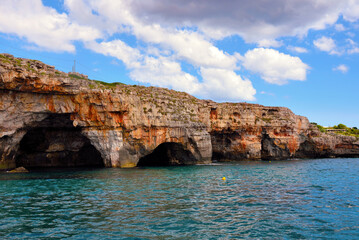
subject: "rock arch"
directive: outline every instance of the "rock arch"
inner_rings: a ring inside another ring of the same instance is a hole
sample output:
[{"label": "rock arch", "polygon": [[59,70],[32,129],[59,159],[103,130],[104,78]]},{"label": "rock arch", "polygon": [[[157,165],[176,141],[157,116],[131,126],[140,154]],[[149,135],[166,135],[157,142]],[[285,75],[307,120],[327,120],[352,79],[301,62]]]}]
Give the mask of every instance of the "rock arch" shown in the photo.
[{"label": "rock arch", "polygon": [[[174,128],[156,129],[157,131],[147,131],[153,134],[143,134],[137,137],[137,139],[145,143],[139,146],[139,153],[136,162],[137,166],[186,165],[195,164],[205,164],[211,162],[212,152],[212,148],[210,135],[205,129],[197,128],[172,127]],[[143,141],[147,139],[147,143]]]},{"label": "rock arch", "polygon": [[80,127],[74,127],[69,114],[50,114],[43,120],[36,123],[27,130],[19,143],[17,154],[15,158],[16,167],[35,168],[62,167],[104,167],[104,162],[100,153],[92,143],[89,138],[84,135]]},{"label": "rock arch", "polygon": [[185,149],[181,143],[171,142],[165,142],[156,147],[151,153],[139,159],[137,166],[162,166],[185,165],[192,165],[198,162],[198,161],[191,151]]}]

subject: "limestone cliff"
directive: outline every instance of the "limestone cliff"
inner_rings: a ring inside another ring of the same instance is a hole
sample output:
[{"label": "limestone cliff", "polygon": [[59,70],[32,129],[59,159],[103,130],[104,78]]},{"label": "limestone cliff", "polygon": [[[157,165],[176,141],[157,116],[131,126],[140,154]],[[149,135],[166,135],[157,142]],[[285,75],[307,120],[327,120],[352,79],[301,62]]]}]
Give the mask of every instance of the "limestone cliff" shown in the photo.
[{"label": "limestone cliff", "polygon": [[[0,169],[10,169],[21,166],[30,167],[102,166],[111,167],[132,167],[141,165],[209,163],[213,160],[272,159],[316,157],[359,156],[359,142],[357,138],[323,134],[308,122],[307,118],[295,115],[289,109],[280,107],[267,107],[255,104],[239,103],[216,103],[212,101],[197,99],[185,93],[161,88],[102,83],[98,81],[90,80],[84,75],[61,72],[52,67],[35,60],[16,58],[8,54],[0,54]],[[164,158],[161,163],[155,160]]]}]

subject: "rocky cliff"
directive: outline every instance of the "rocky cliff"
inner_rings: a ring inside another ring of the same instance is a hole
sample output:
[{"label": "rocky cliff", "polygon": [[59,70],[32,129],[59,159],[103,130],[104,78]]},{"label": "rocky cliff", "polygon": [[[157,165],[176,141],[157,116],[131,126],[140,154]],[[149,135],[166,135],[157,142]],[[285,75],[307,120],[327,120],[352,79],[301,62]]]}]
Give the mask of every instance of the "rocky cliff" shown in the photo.
[{"label": "rocky cliff", "polygon": [[213,160],[221,161],[251,159],[274,159],[352,156],[359,156],[359,142],[356,138],[321,133],[308,122],[307,118],[295,115],[289,109],[281,107],[267,107],[255,104],[239,103],[218,103],[211,101],[197,99],[185,93],[161,88],[125,85],[118,83],[110,84],[87,79],[84,75],[73,73],[68,74],[35,60],[16,58],[8,54],[0,54],[0,169],[10,169],[22,166],[29,168],[44,167],[95,166],[118,167],[134,167],[138,165],[174,165],[204,163],[209,163]]}]

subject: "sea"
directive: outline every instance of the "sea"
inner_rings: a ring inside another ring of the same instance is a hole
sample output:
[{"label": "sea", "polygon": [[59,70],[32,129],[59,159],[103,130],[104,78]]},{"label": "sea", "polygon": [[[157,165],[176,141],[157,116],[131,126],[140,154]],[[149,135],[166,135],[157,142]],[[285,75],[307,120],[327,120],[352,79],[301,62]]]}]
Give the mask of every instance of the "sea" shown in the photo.
[{"label": "sea", "polygon": [[218,163],[207,165],[168,167],[147,167],[128,169],[55,169],[24,173],[0,173],[0,239],[196,239],[359,239],[359,158],[350,159],[317,159],[278,161],[248,161],[236,163]]}]

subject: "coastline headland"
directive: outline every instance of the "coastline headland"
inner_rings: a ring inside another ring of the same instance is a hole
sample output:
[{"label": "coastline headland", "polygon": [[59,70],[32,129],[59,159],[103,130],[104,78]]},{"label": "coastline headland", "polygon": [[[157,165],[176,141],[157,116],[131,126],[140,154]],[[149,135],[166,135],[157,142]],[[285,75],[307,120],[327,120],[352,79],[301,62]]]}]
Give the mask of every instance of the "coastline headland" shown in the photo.
[{"label": "coastline headland", "polygon": [[16,58],[8,54],[0,54],[0,170],[6,170],[18,167],[32,168],[45,167],[74,167],[83,166],[130,167],[150,165],[185,165],[218,161],[236,161],[245,159],[268,160],[298,158],[359,157],[359,140],[354,137],[337,135],[333,133],[323,133],[305,117],[296,115],[289,108],[279,107],[269,107],[256,104],[240,103],[218,103],[208,100],[200,100],[186,93],[157,87],[148,87],[115,83],[107,83],[88,79],[85,75],[74,73],[65,73],[57,70],[53,67],[36,60]]}]

